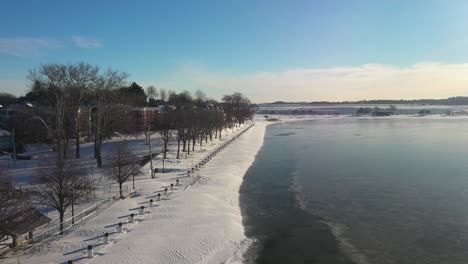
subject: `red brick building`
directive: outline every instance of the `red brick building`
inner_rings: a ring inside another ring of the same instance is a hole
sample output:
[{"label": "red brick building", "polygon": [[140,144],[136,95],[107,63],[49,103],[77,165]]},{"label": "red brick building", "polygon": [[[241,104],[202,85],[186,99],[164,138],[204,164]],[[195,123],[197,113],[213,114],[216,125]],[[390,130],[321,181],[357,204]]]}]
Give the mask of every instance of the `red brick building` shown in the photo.
[{"label": "red brick building", "polygon": [[141,132],[145,130],[148,126],[153,125],[156,120],[158,119],[159,113],[159,107],[134,107],[132,111],[132,115],[134,115],[134,120],[135,130],[139,132]]}]

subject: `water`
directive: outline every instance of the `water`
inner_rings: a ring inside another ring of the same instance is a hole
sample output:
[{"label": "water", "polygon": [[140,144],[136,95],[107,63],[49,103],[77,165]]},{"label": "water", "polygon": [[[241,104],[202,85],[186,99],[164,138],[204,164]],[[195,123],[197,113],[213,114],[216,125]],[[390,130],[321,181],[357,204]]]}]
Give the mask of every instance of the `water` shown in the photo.
[{"label": "water", "polygon": [[248,254],[257,256],[257,263],[403,263],[468,263],[468,165],[465,160],[468,155],[468,119],[441,118],[437,119],[413,118],[393,118],[371,119],[344,118],[336,119],[295,122],[272,125],[267,130],[264,144],[255,162],[248,172],[241,188],[241,203],[247,236],[259,241]]}]

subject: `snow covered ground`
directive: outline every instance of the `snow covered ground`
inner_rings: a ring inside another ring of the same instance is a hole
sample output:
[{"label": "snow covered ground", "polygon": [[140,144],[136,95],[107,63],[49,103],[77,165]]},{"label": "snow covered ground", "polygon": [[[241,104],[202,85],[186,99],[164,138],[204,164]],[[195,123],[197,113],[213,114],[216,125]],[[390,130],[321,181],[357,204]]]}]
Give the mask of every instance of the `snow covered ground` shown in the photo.
[{"label": "snow covered ground", "polygon": [[[165,166],[171,172],[158,175],[157,179],[150,179],[149,168],[143,168],[147,173],[136,182],[137,191],[131,198],[120,200],[99,215],[93,218],[85,224],[79,226],[69,234],[37,247],[20,256],[20,263],[65,263],[69,260],[80,263],[242,263],[242,255],[250,243],[245,236],[239,204],[239,189],[245,173],[253,162],[258,151],[263,143],[266,122],[258,122],[225,148],[209,162],[199,170],[187,177],[187,168],[203,159],[224,142],[237,135],[241,130],[235,131],[218,144],[209,143],[194,153],[186,160],[167,159]],[[86,247],[93,244],[95,259],[86,258]],[[117,233],[117,225],[120,221],[125,223],[125,233]],[[135,214],[136,224],[126,223],[131,213]],[[110,244],[104,244],[103,233],[110,233]],[[146,206],[146,212],[142,215],[138,214],[141,205]],[[154,200],[154,208],[148,208],[150,198]],[[178,178],[180,185],[171,190],[171,183],[175,185]],[[17,258],[12,258],[5,263],[17,263]],[[164,196],[164,187],[169,189],[168,195]],[[157,201],[157,193],[161,194],[161,201]],[[162,165],[156,164],[156,168]]]}]

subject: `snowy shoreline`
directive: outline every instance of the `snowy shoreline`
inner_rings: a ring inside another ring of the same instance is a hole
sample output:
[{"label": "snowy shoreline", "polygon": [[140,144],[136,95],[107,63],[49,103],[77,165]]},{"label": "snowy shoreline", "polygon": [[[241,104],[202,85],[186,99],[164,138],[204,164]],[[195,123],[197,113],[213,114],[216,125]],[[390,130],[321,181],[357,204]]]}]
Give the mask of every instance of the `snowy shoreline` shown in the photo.
[{"label": "snowy shoreline", "polygon": [[[138,181],[136,194],[131,198],[119,201],[102,213],[64,237],[45,244],[21,256],[21,263],[62,263],[72,260],[77,263],[241,263],[243,254],[251,243],[245,236],[239,202],[239,190],[246,172],[253,162],[262,145],[266,127],[270,123],[258,122],[228,146],[202,168],[194,173],[195,182],[186,176],[185,162],[174,162],[166,165],[175,171],[163,174],[158,180],[144,179]],[[126,222],[130,213],[135,213],[136,224],[126,224],[127,233],[119,233],[115,230],[119,221]],[[193,155],[194,161],[203,159],[213,149],[218,147],[214,144],[207,144],[204,150]],[[170,186],[178,178],[181,184],[165,198],[161,188]],[[138,215],[138,208],[142,205],[147,205],[150,198],[155,200],[154,209],[147,208],[145,215]],[[86,249],[87,245],[94,245],[95,259],[86,259]],[[110,234],[111,244],[103,244],[103,235],[106,231]],[[164,198],[160,201],[156,201],[157,193],[161,193]],[[8,263],[14,263],[13,258]]]}]

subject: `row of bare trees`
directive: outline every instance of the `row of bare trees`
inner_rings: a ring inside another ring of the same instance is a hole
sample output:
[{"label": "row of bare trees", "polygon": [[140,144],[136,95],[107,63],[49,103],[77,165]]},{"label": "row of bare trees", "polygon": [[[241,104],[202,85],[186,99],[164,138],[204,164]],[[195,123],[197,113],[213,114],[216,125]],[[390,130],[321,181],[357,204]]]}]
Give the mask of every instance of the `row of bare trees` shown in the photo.
[{"label": "row of bare trees", "polygon": [[186,91],[180,93],[170,92],[168,102],[175,108],[166,112],[161,112],[157,119],[152,124],[160,136],[163,142],[162,153],[163,151],[163,158],[167,157],[167,147],[170,141],[175,139],[177,142],[177,151],[176,158],[179,159],[181,152],[185,152],[189,155],[191,151],[195,150],[196,143],[201,147],[206,143],[222,136],[222,129],[231,128],[235,125],[239,125],[252,118],[254,113],[254,110],[249,100],[240,93],[224,96],[221,103],[211,99],[207,99],[203,92],[199,90],[195,94],[195,99],[191,96],[190,92]]},{"label": "row of bare trees", "polygon": [[[28,77],[32,82],[32,90],[22,99],[28,102],[15,116],[12,126],[17,128],[18,138],[34,135],[38,141],[53,143],[58,154],[57,159],[66,159],[70,140],[75,140],[75,157],[80,159],[80,139],[83,135],[81,120],[92,119],[91,126],[92,135],[95,145],[95,156],[98,167],[102,166],[101,148],[103,139],[110,133],[112,125],[118,127],[119,121],[126,116],[121,114],[128,111],[128,107],[117,103],[118,95],[116,91],[125,85],[128,74],[110,69],[103,71],[97,66],[84,63],[76,64],[45,64],[29,71]],[[43,138],[38,138],[39,133]]]}]

